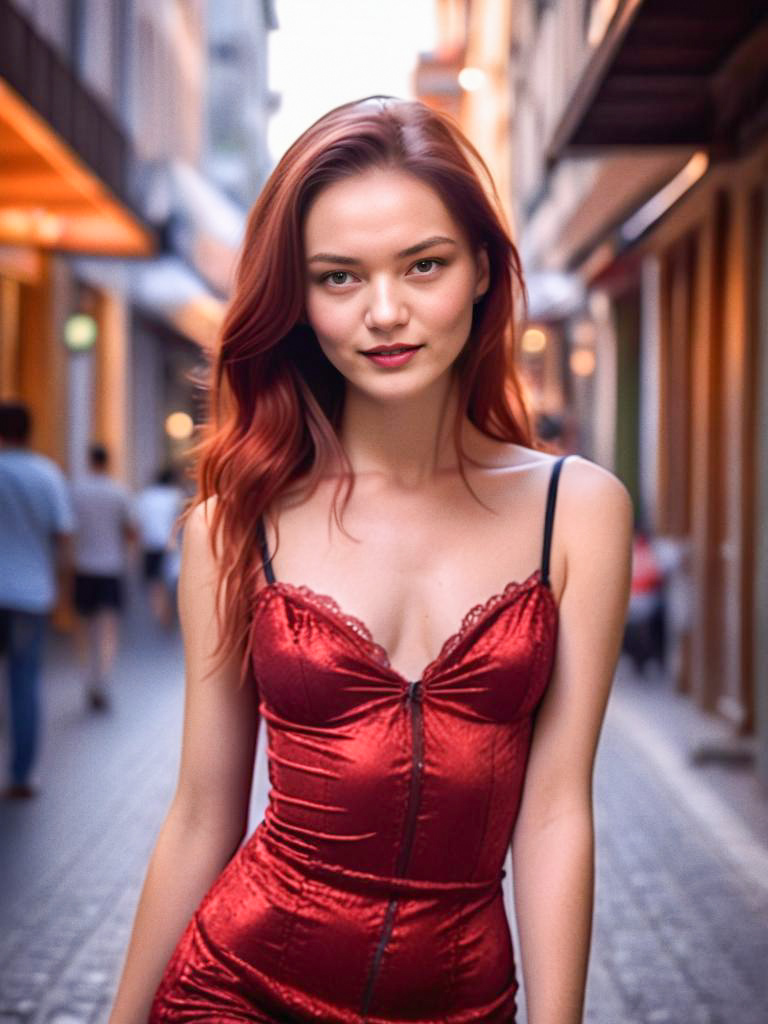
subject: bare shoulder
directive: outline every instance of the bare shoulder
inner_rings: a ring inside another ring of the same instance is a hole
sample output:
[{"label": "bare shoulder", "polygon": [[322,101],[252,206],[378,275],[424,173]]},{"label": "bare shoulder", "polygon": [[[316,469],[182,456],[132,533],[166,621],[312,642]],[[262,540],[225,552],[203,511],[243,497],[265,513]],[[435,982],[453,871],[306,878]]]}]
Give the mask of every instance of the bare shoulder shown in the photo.
[{"label": "bare shoulder", "polygon": [[196,631],[212,613],[216,605],[216,593],[223,605],[226,600],[226,581],[221,581],[220,547],[222,535],[214,536],[213,521],[217,498],[213,496],[193,506],[186,519],[182,536],[178,596],[180,623],[185,634]]},{"label": "bare shoulder", "polygon": [[[632,501],[629,492],[623,483],[613,472],[578,454],[568,453],[563,463],[558,484],[557,501],[559,528],[563,527],[563,520],[567,518],[577,529],[579,525],[588,525],[592,517],[607,513],[621,519],[632,514]],[[499,461],[512,470],[549,477],[555,465],[564,456],[519,445],[506,444],[498,446]],[[567,505],[568,515],[560,515],[561,505]]]},{"label": "bare shoulder", "polygon": [[626,486],[613,472],[579,455],[569,455],[562,468],[558,494],[558,526],[565,554],[567,580],[577,573],[583,579],[590,579],[595,587],[609,575],[627,576],[630,568],[634,512],[632,498]]},{"label": "bare shoulder", "polygon": [[218,499],[218,495],[212,495],[206,499],[195,504],[188,515],[187,522],[189,528],[194,531],[198,538],[202,535],[207,536],[211,526]]},{"label": "bare shoulder", "polygon": [[[575,454],[569,454],[561,470],[561,480],[558,499],[567,502],[574,511],[581,510],[584,515],[612,512],[620,516],[632,511],[632,499],[626,486],[614,473],[602,466],[582,456]],[[553,463],[560,456],[550,456]]]},{"label": "bare shoulder", "polygon": [[212,524],[218,496],[214,495],[207,499],[194,505],[186,518],[183,537],[182,559],[188,562],[193,560],[197,565],[205,564],[212,568],[216,561],[212,540]]}]

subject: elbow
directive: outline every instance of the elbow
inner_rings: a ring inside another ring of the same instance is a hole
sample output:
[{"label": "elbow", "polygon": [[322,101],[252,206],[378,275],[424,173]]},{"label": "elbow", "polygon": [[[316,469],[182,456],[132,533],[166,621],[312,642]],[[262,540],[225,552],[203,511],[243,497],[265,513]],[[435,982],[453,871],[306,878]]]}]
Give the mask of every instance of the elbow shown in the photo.
[{"label": "elbow", "polygon": [[522,811],[518,818],[512,838],[512,850],[525,848],[531,845],[540,849],[542,843],[562,843],[566,845],[574,845],[586,841],[594,843],[594,813],[591,799],[570,801],[562,806],[546,808],[536,813]]},{"label": "elbow", "polygon": [[173,800],[165,821],[168,827],[183,834],[194,842],[200,842],[216,847],[226,859],[234,854],[247,836],[248,815],[237,812],[230,808],[222,808],[220,800],[214,804],[206,802],[194,801],[177,792]]}]

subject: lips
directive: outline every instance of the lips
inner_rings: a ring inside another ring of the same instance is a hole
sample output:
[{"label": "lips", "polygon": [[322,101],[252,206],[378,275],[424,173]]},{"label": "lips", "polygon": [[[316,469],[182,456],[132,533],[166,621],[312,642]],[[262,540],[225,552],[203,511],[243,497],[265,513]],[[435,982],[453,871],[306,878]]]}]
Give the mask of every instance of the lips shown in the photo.
[{"label": "lips", "polygon": [[392,345],[388,346],[380,346],[361,352],[371,363],[386,369],[395,369],[409,364],[423,345],[408,346],[404,345]]},{"label": "lips", "polygon": [[364,350],[362,354],[370,356],[377,355],[396,355],[411,351],[423,346],[420,345],[413,345],[409,346],[403,345],[395,345],[391,346],[381,346],[367,350]]}]

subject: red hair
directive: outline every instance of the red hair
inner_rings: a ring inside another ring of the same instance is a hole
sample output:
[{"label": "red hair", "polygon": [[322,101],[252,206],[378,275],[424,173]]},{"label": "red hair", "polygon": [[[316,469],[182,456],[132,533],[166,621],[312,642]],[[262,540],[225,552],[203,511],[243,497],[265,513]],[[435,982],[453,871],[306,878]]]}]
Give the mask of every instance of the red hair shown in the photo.
[{"label": "red hair", "polygon": [[[434,189],[466,234],[473,251],[487,249],[491,279],[486,293],[474,307],[469,339],[453,367],[458,379],[458,406],[454,432],[461,473],[465,481],[460,433],[465,415],[481,432],[500,441],[532,446],[532,431],[524,391],[512,362],[518,299],[525,296],[519,256],[509,236],[491,176],[481,157],[451,119],[417,102],[374,97],[339,106],[314,123],[286,152],[266,183],[249,216],[232,299],[223,324],[208,384],[209,418],[195,451],[197,494],[183,516],[215,494],[211,541],[220,552],[217,609],[222,627],[218,651],[242,653],[242,682],[248,671],[247,639],[253,598],[263,575],[256,530],[259,518],[280,495],[301,482],[309,494],[320,475],[341,466],[340,488],[347,484],[345,504],[354,480],[338,437],[346,381],[324,355],[304,318],[305,276],[302,229],[310,203],[328,184],[379,166],[406,171]],[[338,487],[332,504],[338,520]],[[221,595],[226,590],[226,601],[221,615]]]}]

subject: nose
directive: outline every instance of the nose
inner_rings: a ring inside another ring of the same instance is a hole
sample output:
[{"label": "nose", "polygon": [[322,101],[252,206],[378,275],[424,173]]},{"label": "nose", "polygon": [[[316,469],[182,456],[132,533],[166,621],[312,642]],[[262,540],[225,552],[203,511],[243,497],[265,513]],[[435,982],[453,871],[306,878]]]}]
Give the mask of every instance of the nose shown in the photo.
[{"label": "nose", "polygon": [[407,324],[409,317],[409,312],[395,283],[389,279],[380,278],[370,283],[370,296],[365,315],[365,325],[368,329],[388,333],[397,327]]}]

